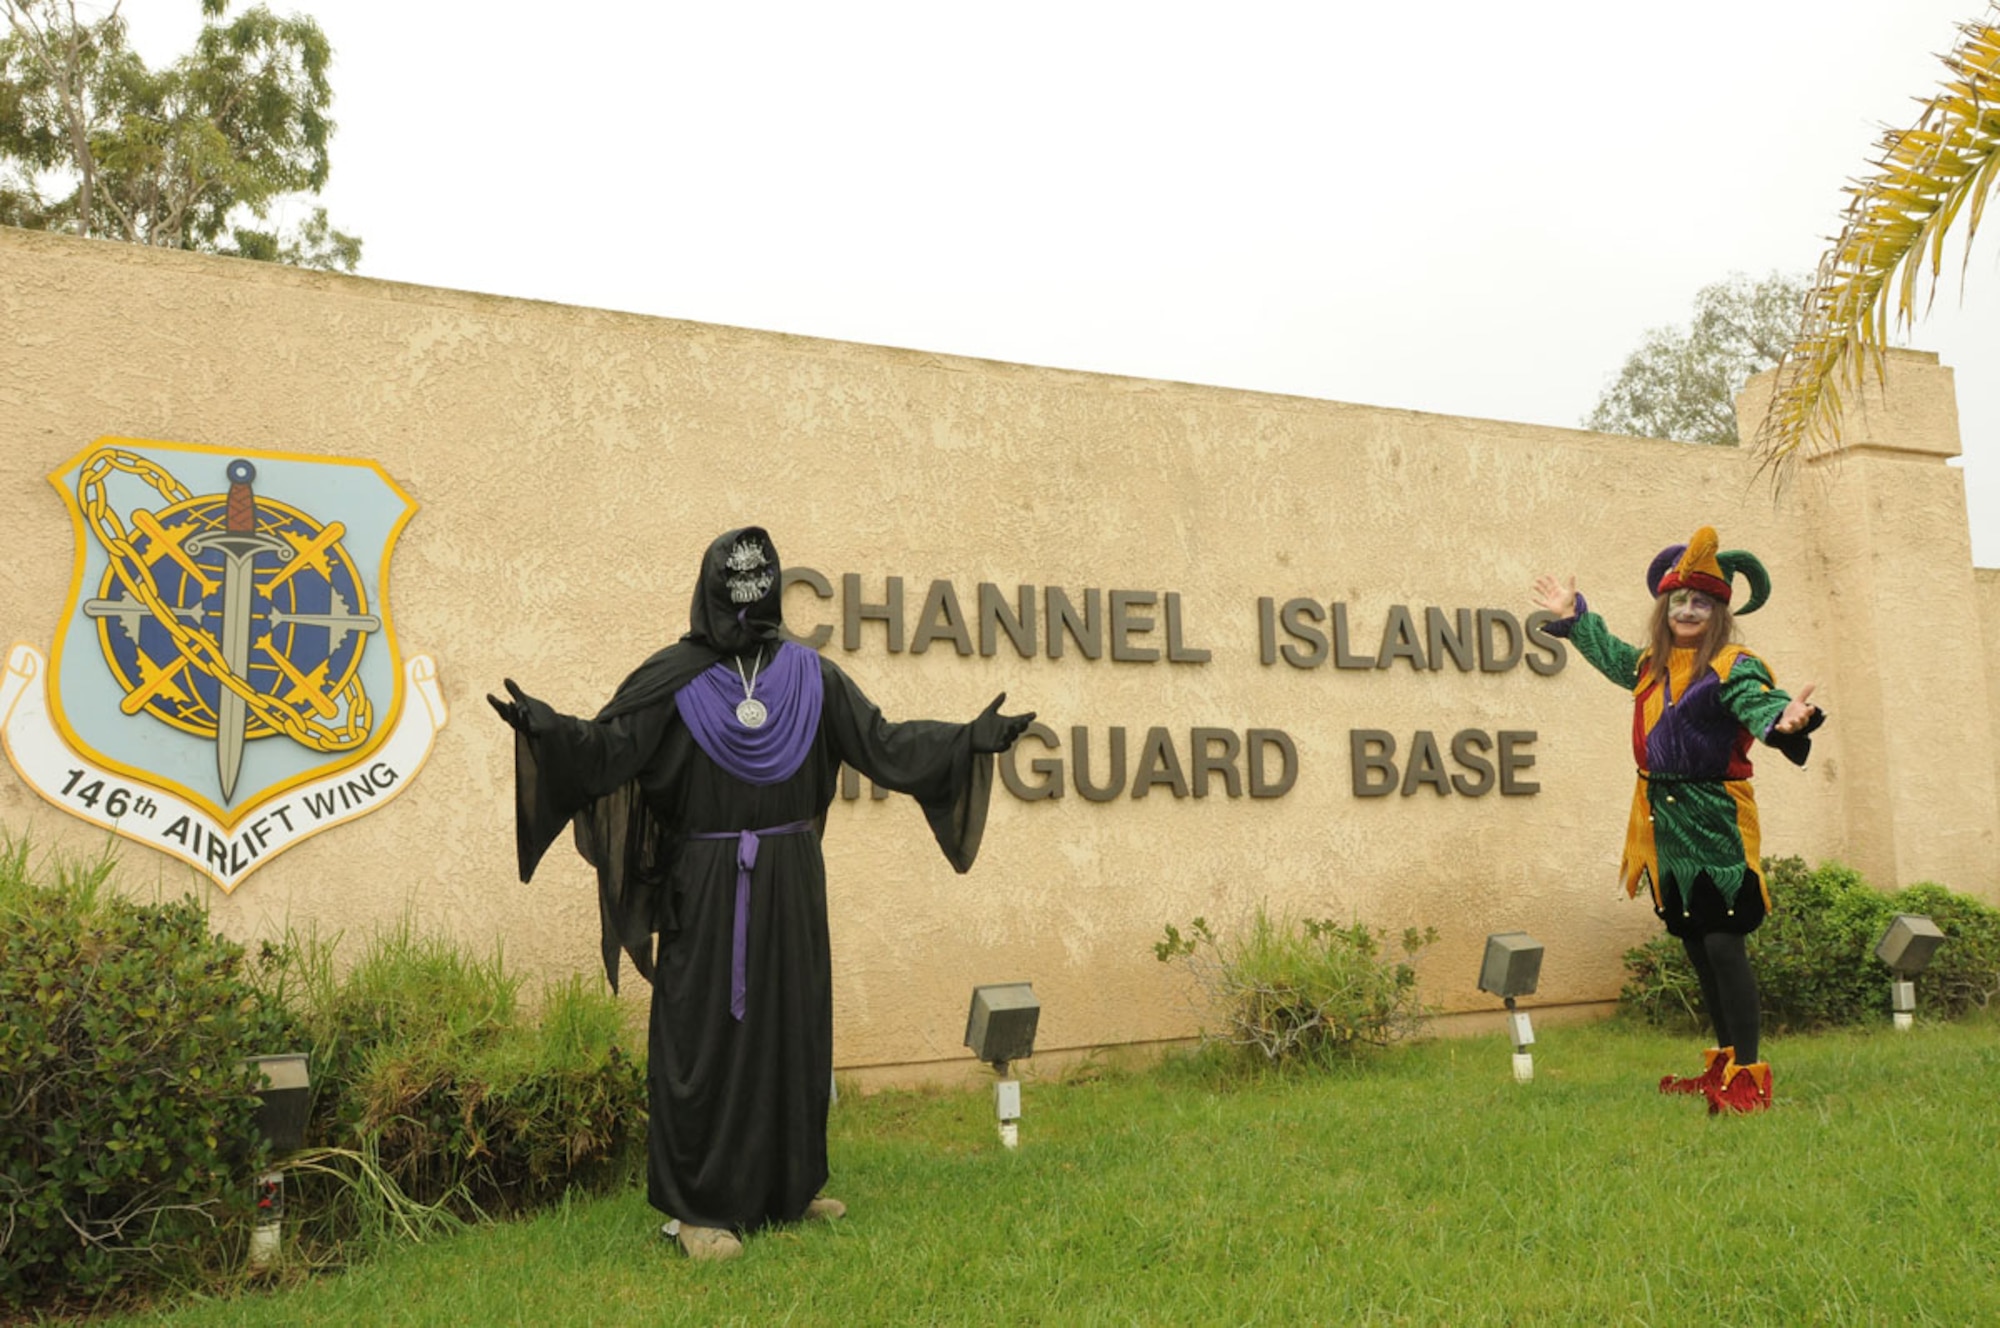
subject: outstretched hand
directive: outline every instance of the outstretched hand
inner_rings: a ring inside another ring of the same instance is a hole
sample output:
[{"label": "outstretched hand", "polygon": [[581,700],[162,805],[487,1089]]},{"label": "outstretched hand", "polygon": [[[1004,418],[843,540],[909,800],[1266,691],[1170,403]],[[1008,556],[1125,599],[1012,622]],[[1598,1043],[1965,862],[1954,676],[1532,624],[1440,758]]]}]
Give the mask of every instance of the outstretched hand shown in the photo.
[{"label": "outstretched hand", "polygon": [[974,752],[999,753],[1008,750],[1035,719],[1035,712],[1012,715],[1002,715],[998,709],[1007,696],[1003,691],[971,723],[971,744]]},{"label": "outstretched hand", "polygon": [[1534,599],[1538,606],[1560,618],[1570,618],[1576,615],[1577,596],[1575,576],[1568,577],[1566,583],[1560,582],[1553,576],[1545,574],[1537,578],[1534,587]]},{"label": "outstretched hand", "polygon": [[490,693],[485,697],[495,710],[508,725],[520,733],[531,736],[534,731],[526,696],[512,679],[503,679],[504,686],[512,699],[504,700]]},{"label": "outstretched hand", "polygon": [[1781,714],[1775,725],[1776,730],[1787,734],[1801,732],[1820,708],[1809,700],[1816,687],[1816,683],[1808,683],[1797,692]]}]

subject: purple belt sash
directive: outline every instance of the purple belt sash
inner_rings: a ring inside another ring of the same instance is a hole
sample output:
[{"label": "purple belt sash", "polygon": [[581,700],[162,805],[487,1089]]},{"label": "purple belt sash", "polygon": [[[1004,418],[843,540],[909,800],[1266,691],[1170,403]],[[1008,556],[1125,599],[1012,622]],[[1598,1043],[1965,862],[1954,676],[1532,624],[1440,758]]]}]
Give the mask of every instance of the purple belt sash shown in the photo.
[{"label": "purple belt sash", "polygon": [[738,1023],[744,1019],[747,1007],[747,936],[751,872],[756,864],[760,837],[806,832],[814,827],[814,821],[800,820],[773,827],[753,830],[696,833],[686,836],[691,840],[737,840],[737,872],[735,888],[732,955],[731,1014]]}]

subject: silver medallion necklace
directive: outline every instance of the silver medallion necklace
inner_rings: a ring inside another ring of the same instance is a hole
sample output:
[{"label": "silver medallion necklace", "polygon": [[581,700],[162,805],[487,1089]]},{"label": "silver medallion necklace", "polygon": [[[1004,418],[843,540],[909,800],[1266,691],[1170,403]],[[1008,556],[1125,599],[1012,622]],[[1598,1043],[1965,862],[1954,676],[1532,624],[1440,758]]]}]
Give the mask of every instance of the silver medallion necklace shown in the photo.
[{"label": "silver medallion necklace", "polygon": [[754,687],[761,667],[762,653],[760,647],[749,676],[744,676],[739,657],[731,659],[744,688],[744,698],[734,707],[737,720],[746,728],[757,729],[765,725],[768,715],[766,705],[754,698]]}]

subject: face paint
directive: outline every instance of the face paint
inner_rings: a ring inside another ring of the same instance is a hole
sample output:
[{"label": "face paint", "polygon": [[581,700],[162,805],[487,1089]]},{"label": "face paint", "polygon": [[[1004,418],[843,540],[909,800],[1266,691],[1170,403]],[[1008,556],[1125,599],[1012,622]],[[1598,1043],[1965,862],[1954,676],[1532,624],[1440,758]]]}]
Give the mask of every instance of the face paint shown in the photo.
[{"label": "face paint", "polygon": [[1671,591],[1668,598],[1669,615],[1676,618],[1706,619],[1712,616],[1716,602],[1703,592],[1685,589]]},{"label": "face paint", "polygon": [[1688,589],[1679,589],[1669,593],[1667,600],[1667,623],[1676,646],[1693,646],[1698,644],[1709,630],[1714,618],[1716,601],[1705,593]]}]

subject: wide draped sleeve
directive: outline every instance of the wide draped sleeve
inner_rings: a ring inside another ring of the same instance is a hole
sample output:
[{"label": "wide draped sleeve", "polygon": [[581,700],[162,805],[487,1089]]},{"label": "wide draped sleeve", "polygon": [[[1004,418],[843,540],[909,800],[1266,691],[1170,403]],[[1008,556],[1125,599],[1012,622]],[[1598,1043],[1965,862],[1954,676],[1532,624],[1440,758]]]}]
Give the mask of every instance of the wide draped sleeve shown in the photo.
[{"label": "wide draped sleeve", "polygon": [[821,723],[831,754],[886,789],[910,795],[918,802],[941,850],[959,874],[971,870],[983,836],[993,779],[993,755],[973,751],[970,724],[925,720],[890,722],[836,664],[821,657],[826,692]]},{"label": "wide draped sleeve", "polygon": [[526,883],[564,825],[573,825],[577,852],[596,869],[599,885],[602,953],[609,985],[617,989],[621,947],[649,982],[653,971],[653,932],[672,927],[666,878],[672,845],[669,830],[656,819],[640,786],[639,774],[652,758],[676,710],[671,696],[647,707],[607,719],[583,719],[560,713],[532,697],[524,698],[531,732],[517,732],[515,750],[517,855],[520,879]]}]

